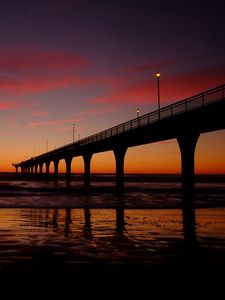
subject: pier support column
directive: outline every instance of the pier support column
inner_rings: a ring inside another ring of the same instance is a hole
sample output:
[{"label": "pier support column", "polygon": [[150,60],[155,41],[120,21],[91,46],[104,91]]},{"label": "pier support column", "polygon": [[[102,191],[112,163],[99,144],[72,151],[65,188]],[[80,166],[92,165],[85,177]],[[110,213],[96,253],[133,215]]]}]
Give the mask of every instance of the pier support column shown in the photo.
[{"label": "pier support column", "polygon": [[113,149],[114,153],[116,162],[116,187],[118,191],[123,190],[124,184],[124,160],[127,149],[128,148],[121,146],[119,146]]},{"label": "pier support column", "polygon": [[43,170],[43,162],[42,162],[40,163],[39,164],[40,170],[40,174],[42,174]]},{"label": "pier support column", "polygon": [[71,167],[72,157],[67,157],[65,158],[66,166],[66,178],[67,182],[70,182],[71,180]]},{"label": "pier support column", "polygon": [[84,165],[84,185],[87,187],[91,186],[90,185],[91,178],[90,174],[90,170],[91,160],[93,153],[87,153],[83,155]]},{"label": "pier support column", "polygon": [[194,166],[195,168],[194,161],[194,155],[197,142],[200,134],[194,131],[190,131],[184,133],[177,138],[178,143],[180,148],[182,164],[182,198],[183,226],[185,242],[185,249],[190,253],[195,250],[196,245],[195,218],[195,206],[194,199],[195,179]]},{"label": "pier support column", "polygon": [[54,167],[54,175],[56,181],[58,177],[58,170],[59,160],[58,159],[53,161]]},{"label": "pier support column", "polygon": [[49,174],[49,171],[50,161],[46,161],[48,162],[45,162],[46,166],[46,175],[48,178]]},{"label": "pier support column", "polygon": [[194,155],[197,142],[198,139],[200,134],[199,133],[190,131],[190,132],[183,133],[183,134],[177,137],[177,140],[180,148],[182,165],[182,190],[183,194],[188,193],[188,194],[193,192],[194,190],[195,185],[194,162]]},{"label": "pier support column", "polygon": [[35,171],[34,171],[36,175],[38,172],[38,164],[35,164],[34,169],[35,167]]}]

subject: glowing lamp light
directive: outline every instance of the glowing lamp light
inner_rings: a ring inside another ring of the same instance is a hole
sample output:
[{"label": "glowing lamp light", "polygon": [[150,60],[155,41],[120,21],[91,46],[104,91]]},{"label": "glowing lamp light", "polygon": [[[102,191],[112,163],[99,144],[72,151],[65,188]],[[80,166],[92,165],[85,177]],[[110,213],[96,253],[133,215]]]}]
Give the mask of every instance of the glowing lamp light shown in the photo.
[{"label": "glowing lamp light", "polygon": [[140,111],[138,107],[136,113],[137,111],[137,117],[139,117],[139,113]]},{"label": "glowing lamp light", "polygon": [[160,86],[159,81],[160,75],[161,75],[159,71],[157,71],[157,73],[155,75],[157,79],[157,83],[158,97],[158,107],[159,121],[160,119]]},{"label": "glowing lamp light", "polygon": [[158,70],[157,73],[154,75],[159,78],[160,76],[160,74]]}]

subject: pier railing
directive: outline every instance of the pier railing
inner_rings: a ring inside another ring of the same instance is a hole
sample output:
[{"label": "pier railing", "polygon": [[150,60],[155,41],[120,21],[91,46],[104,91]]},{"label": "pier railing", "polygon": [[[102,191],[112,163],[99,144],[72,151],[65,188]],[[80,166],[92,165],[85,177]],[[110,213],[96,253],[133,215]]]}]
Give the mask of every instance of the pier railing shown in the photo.
[{"label": "pier railing", "polygon": [[164,107],[160,109],[135,118],[126,122],[113,127],[98,133],[82,139],[73,143],[70,143],[61,147],[43,154],[36,157],[36,159],[44,158],[44,157],[62,152],[75,149],[78,147],[99,141],[134,129],[148,125],[155,122],[158,122],[164,119],[196,109],[203,107],[212,103],[224,100],[225,94],[225,84],[217,87],[204,92],[185,99]]}]

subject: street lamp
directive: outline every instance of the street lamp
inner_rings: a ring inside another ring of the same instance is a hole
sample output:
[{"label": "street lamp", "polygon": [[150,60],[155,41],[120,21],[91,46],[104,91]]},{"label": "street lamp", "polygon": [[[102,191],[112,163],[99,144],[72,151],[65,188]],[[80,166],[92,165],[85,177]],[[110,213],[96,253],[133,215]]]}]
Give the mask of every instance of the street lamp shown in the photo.
[{"label": "street lamp", "polygon": [[140,111],[138,107],[137,109],[137,126],[139,127],[140,126],[140,122],[139,113]]},{"label": "street lamp", "polygon": [[73,122],[73,144],[74,142],[74,128],[75,124]]},{"label": "street lamp", "polygon": [[159,120],[160,118],[160,92],[159,79],[161,74],[160,74],[158,70],[157,73],[155,75],[157,79],[157,83],[158,97],[158,106]]},{"label": "street lamp", "polygon": [[137,119],[139,117],[139,113],[140,111],[138,107],[136,113],[137,111]]}]

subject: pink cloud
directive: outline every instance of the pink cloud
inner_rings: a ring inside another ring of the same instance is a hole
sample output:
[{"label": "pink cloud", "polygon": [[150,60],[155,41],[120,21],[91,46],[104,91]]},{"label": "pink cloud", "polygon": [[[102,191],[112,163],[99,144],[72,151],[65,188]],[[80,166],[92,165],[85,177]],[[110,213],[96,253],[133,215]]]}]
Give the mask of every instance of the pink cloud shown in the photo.
[{"label": "pink cloud", "polygon": [[8,95],[12,95],[31,94],[41,92],[49,91],[66,87],[68,86],[83,87],[92,82],[78,74],[79,71],[85,69],[92,64],[90,60],[75,53],[70,52],[50,51],[41,50],[37,48],[36,49],[27,47],[29,49],[18,49],[16,50],[0,49],[0,69],[6,71],[7,76],[0,76],[0,87],[1,91]]},{"label": "pink cloud", "polygon": [[[183,74],[179,74],[171,77],[167,79],[167,78],[161,80],[162,98],[164,94],[166,100],[172,99],[170,100],[176,99],[181,100],[184,98],[189,97],[220,85],[225,83],[225,66],[221,66],[219,67],[214,67],[206,69],[198,70],[191,72]],[[165,83],[162,82],[165,80]]]},{"label": "pink cloud", "polygon": [[66,119],[62,120],[58,120],[46,121],[35,122],[31,122],[29,125],[30,127],[35,128],[39,127],[46,126],[54,127],[59,125],[62,124],[70,123],[70,124],[74,123],[74,120],[72,119]]},{"label": "pink cloud", "polygon": [[9,110],[18,108],[22,106],[22,104],[18,102],[14,101],[10,102],[0,102],[0,110]]},{"label": "pink cloud", "polygon": [[67,87],[71,87],[82,88],[89,86],[99,86],[105,89],[114,89],[115,86],[119,86],[126,80],[120,76],[86,76],[86,77],[73,74],[69,74],[57,72],[52,74],[45,73],[41,75],[39,74],[24,75],[19,77],[0,77],[0,89],[8,95],[16,95],[33,94],[42,92],[46,92]]},{"label": "pink cloud", "polygon": [[105,107],[101,107],[90,109],[85,111],[85,115],[99,115],[112,112],[116,111],[116,108],[113,106],[103,106]]},{"label": "pink cloud", "polygon": [[[160,89],[161,103],[165,105],[194,95],[200,93],[224,83],[225,81],[225,70],[224,66],[216,68],[210,68],[202,70],[198,70],[193,72],[180,74],[176,75],[164,76],[162,72],[160,79]],[[91,103],[107,104],[118,103],[122,104],[131,103],[141,104],[150,103],[155,104],[157,97],[157,83],[154,77],[147,82],[139,79],[135,81],[128,78],[118,84],[112,85],[110,90],[108,89],[104,96],[97,97],[90,100]]]},{"label": "pink cloud", "polygon": [[114,86],[105,96],[93,98],[90,102],[93,103],[105,104],[108,103],[119,103],[123,104],[128,103],[146,103],[150,101],[151,95],[154,93],[151,90],[152,84],[149,82],[143,82],[139,81],[135,83],[131,81],[128,84],[128,79],[127,82],[124,82],[124,87],[120,82],[120,86]]},{"label": "pink cloud", "polygon": [[[128,76],[121,74],[118,76],[98,76],[98,74],[87,76],[75,73],[80,69],[85,70],[91,64],[88,59],[69,52],[55,52],[33,49],[26,50],[21,49],[15,52],[3,50],[0,50],[0,68],[8,71],[8,74],[13,71],[13,76],[4,77],[0,77],[0,89],[3,94],[10,95],[17,95],[32,94],[70,87],[82,88],[86,87],[97,86],[102,89],[102,95],[94,98],[89,102],[110,105],[117,103],[120,104],[133,103],[137,104],[156,103],[157,95],[156,79],[153,72],[157,69],[155,64],[151,64],[146,67],[142,65],[132,67],[125,69],[131,71]],[[168,75],[168,69],[171,65],[176,66],[176,62],[172,60],[167,60],[159,64],[161,68],[167,70],[164,75],[162,70],[160,80],[160,91],[162,105],[173,101],[180,100],[220,84],[224,83],[225,75],[224,67],[207,69],[185,74],[181,73],[177,75]],[[150,76],[146,79],[136,78],[138,73],[149,71],[152,70],[152,77]],[[98,114],[102,112],[98,110],[90,112]]]},{"label": "pink cloud", "polygon": [[2,134],[2,135],[7,136],[11,136],[13,134],[12,131],[6,130],[7,131],[3,131]]},{"label": "pink cloud", "polygon": [[0,50],[0,63],[1,69],[17,71],[22,72],[20,71],[43,70],[63,70],[67,69],[68,70],[72,69],[73,70],[78,68],[82,68],[90,65],[90,61],[86,58],[82,57],[79,55],[71,52],[53,51],[48,51],[32,49],[27,50],[21,48],[14,51],[10,51],[6,49]]},{"label": "pink cloud", "polygon": [[50,112],[46,111],[35,111],[31,112],[31,115],[34,116],[45,116],[50,114]]},{"label": "pink cloud", "polygon": [[32,76],[34,77],[16,78],[11,79],[9,78],[0,78],[0,89],[6,93],[10,95],[32,94],[35,93],[48,91],[63,88],[69,86],[83,87],[87,84],[85,80],[81,79],[80,79],[76,76],[61,76],[63,77],[58,79],[53,76],[47,76],[46,74],[40,77]]},{"label": "pink cloud", "polygon": [[55,128],[55,131],[60,132],[66,132],[71,131],[71,126],[67,126],[63,127],[59,127]]}]

